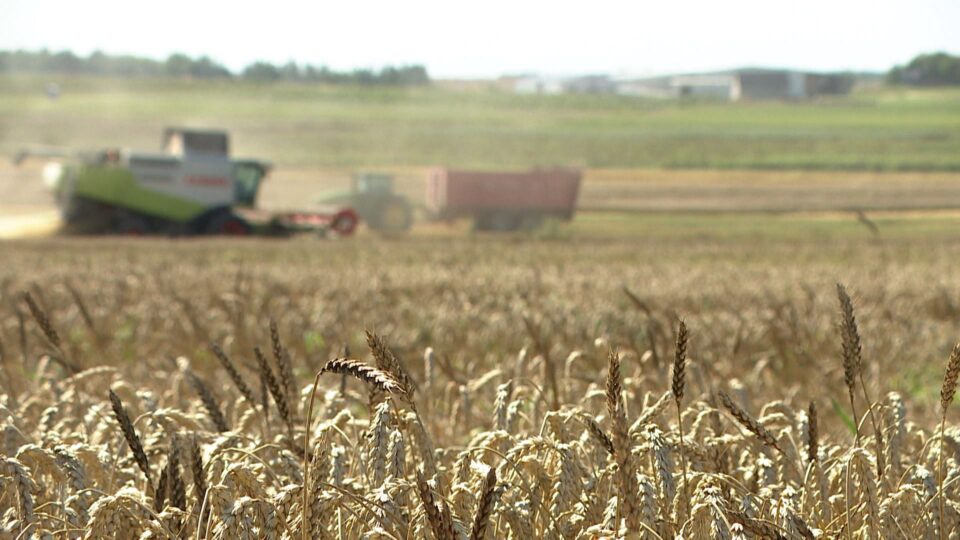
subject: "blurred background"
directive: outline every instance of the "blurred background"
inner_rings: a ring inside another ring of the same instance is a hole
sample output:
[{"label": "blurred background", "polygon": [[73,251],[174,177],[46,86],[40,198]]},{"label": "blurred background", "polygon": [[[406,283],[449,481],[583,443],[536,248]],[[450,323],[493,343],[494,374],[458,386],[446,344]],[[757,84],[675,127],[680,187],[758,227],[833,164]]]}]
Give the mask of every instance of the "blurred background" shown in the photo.
[{"label": "blurred background", "polygon": [[[167,2],[154,8],[107,0],[72,2],[7,0],[0,21],[0,154],[12,157],[25,149],[42,158],[0,164],[0,234],[9,237],[45,231],[84,190],[65,195],[40,180],[47,160],[83,167],[111,148],[123,153],[118,166],[146,184],[136,158],[162,153],[164,130],[170,126],[221,133],[229,142],[229,156],[269,163],[270,171],[251,206],[271,218],[288,211],[324,215],[348,207],[360,213],[360,235],[372,229],[460,235],[469,230],[524,230],[550,235],[636,236],[664,230],[694,234],[891,234],[906,228],[953,230],[960,199],[960,34],[954,30],[960,11],[956,1],[807,3],[800,9],[758,1],[656,5],[602,1],[585,8],[546,3],[359,2],[305,6],[283,1],[253,8],[226,2]],[[115,197],[106,210],[148,215],[149,232],[170,233],[169,216]],[[207,196],[185,188],[176,193],[193,203]],[[569,172],[577,178],[562,196],[555,193]],[[205,202],[205,208],[241,201]]]}]

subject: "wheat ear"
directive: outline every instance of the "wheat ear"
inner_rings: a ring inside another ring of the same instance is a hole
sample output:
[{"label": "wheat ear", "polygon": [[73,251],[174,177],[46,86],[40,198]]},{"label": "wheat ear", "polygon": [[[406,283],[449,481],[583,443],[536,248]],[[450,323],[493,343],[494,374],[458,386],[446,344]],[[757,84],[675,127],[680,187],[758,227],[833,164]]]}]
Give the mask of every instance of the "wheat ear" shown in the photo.
[{"label": "wheat ear", "polygon": [[218,432],[223,433],[230,429],[225,417],[215,397],[204,382],[193,372],[188,370],[186,373],[187,379],[194,390],[198,394],[207,413]]},{"label": "wheat ear", "polygon": [[612,350],[608,355],[608,368],[606,382],[606,401],[613,427],[613,441],[614,455],[617,465],[618,501],[629,532],[638,533],[641,528],[640,512],[636,504],[636,495],[638,491],[635,474],[631,461],[631,442],[628,432],[626,415],[623,404],[621,375],[619,354]]},{"label": "wheat ear", "polygon": [[367,330],[366,334],[368,345],[374,358],[377,368],[385,371],[392,375],[401,385],[406,394],[413,396],[417,389],[417,385],[410,376],[400,360],[392,350],[387,345],[382,337]]},{"label": "wheat ear", "polygon": [[24,292],[23,297],[27,304],[32,317],[40,328],[43,334],[54,349],[56,354],[49,356],[53,361],[61,365],[70,375],[75,374],[81,371],[77,366],[67,360],[63,351],[61,339],[59,335],[56,331],[47,313],[35,300],[30,292]]},{"label": "wheat ear", "polygon": [[[873,403],[869,398],[863,377],[862,360],[861,354],[862,346],[857,323],[852,302],[844,286],[838,283],[837,290],[842,313],[841,324],[841,331],[843,340],[845,384],[847,384],[852,406],[854,402],[853,396],[855,381],[859,381],[876,439],[876,462],[878,479],[882,480],[885,466],[884,451],[884,437],[874,411]],[[856,428],[857,445],[859,446],[859,419],[853,409]],[[851,366],[848,370],[848,356]]]},{"label": "wheat ear", "polygon": [[684,448],[682,413],[682,402],[685,386],[685,372],[686,354],[688,339],[688,330],[685,322],[681,320],[678,327],[671,389],[676,406],[680,447],[680,457],[682,469],[683,483],[684,507],[688,507],[689,501],[688,472]]},{"label": "wheat ear", "polygon": [[384,392],[402,396],[406,396],[405,386],[388,372],[371,366],[359,360],[342,358],[328,361],[321,369],[321,373],[331,372],[341,374],[348,374]]},{"label": "wheat ear", "polygon": [[444,514],[436,503],[431,489],[424,478],[422,473],[418,469],[416,477],[417,490],[425,509],[425,513],[427,517],[427,521],[437,540],[453,540],[457,537],[451,522],[445,518]]},{"label": "wheat ear", "polygon": [[744,427],[758,438],[762,442],[766,445],[774,448],[782,454],[785,454],[783,450],[779,445],[775,437],[761,424],[756,419],[734,402],[730,396],[722,390],[718,390],[718,394],[723,405],[734,418]]},{"label": "wheat ear", "polygon": [[277,379],[269,365],[266,358],[257,346],[254,350],[261,376],[269,392],[273,398],[279,412],[287,426],[289,431],[292,431],[292,417],[283,391]]},{"label": "wheat ear", "polygon": [[217,344],[211,342],[210,347],[215,356],[243,397],[251,406],[256,407],[257,400],[249,387],[246,383],[230,358]]},{"label": "wheat ear", "polygon": [[153,491],[149,463],[141,441],[128,414],[119,397],[110,389],[108,393],[112,409],[123,433],[125,439],[132,452],[138,466],[145,475],[149,489],[149,491]]},{"label": "wheat ear", "polygon": [[484,540],[495,500],[497,477],[495,467],[490,467],[484,479],[481,491],[482,497],[478,502],[472,529],[470,540]]},{"label": "wheat ear", "polygon": [[807,447],[808,461],[811,465],[818,460],[819,448],[819,440],[818,415],[815,403],[811,401],[808,408],[808,434]]},{"label": "wheat ear", "polygon": [[271,318],[269,324],[269,329],[273,355],[278,367],[284,398],[289,409],[296,396],[296,385],[290,356],[287,350],[283,346],[280,338],[278,326],[275,320]]},{"label": "wheat ear", "polygon": [[945,426],[947,411],[955,396],[960,368],[960,342],[954,348],[949,358],[941,391],[941,415],[940,434],[938,458],[939,514],[940,525],[939,530],[939,538],[943,540],[945,523],[944,483],[943,459]]}]

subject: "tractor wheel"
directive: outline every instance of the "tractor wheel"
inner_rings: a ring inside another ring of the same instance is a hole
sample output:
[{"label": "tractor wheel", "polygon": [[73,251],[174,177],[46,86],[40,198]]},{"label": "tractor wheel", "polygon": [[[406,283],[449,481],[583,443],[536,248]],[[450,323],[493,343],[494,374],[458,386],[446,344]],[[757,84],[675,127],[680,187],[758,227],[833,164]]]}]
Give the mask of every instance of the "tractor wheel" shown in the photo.
[{"label": "tractor wheel", "polygon": [[396,233],[405,232],[409,230],[413,221],[413,214],[412,209],[405,199],[395,198],[384,201],[377,210],[376,220],[372,220],[370,224],[373,229],[383,232]]},{"label": "tractor wheel", "polygon": [[250,226],[246,221],[230,212],[220,212],[210,218],[203,233],[210,235],[231,236],[247,236],[251,234],[252,230]]}]

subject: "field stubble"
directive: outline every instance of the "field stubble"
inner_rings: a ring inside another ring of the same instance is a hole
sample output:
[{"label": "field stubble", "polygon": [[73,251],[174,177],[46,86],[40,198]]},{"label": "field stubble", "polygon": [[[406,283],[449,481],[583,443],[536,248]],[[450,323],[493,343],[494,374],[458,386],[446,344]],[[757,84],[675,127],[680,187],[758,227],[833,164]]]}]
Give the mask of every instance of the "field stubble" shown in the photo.
[{"label": "field stubble", "polygon": [[[353,242],[271,242],[56,240],[0,245],[3,460],[0,476],[3,537],[232,538],[592,537],[693,538],[955,538],[960,520],[960,435],[948,407],[960,360],[954,351],[943,394],[937,395],[957,334],[960,299],[956,242],[883,240],[870,243],[675,241],[538,242],[481,238]],[[836,281],[847,283],[853,301],[837,296]]]}]

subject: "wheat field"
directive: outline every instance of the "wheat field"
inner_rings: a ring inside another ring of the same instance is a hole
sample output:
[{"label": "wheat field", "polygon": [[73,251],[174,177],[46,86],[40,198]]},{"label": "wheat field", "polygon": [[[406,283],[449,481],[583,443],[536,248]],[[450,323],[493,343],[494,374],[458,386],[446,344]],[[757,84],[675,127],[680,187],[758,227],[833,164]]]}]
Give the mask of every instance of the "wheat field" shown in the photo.
[{"label": "wheat field", "polygon": [[0,244],[0,421],[3,431],[0,471],[0,538],[519,538],[960,538],[960,430],[951,404],[960,366],[957,325],[960,314],[960,244],[939,240],[814,241],[661,239],[560,241],[477,238],[454,240],[281,241],[53,240]]}]

